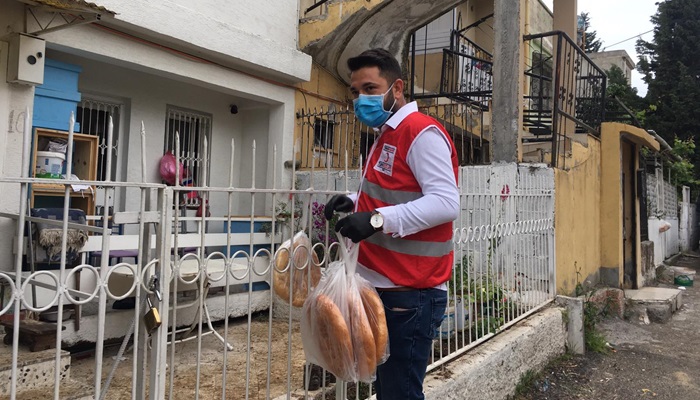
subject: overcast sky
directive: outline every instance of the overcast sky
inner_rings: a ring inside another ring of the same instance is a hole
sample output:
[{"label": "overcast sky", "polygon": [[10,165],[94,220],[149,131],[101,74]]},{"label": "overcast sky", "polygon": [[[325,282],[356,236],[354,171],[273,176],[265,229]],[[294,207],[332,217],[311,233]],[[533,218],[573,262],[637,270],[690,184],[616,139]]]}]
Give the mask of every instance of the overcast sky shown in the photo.
[{"label": "overcast sky", "polygon": [[[589,13],[591,29],[597,31],[597,37],[603,41],[602,49],[609,50],[626,50],[635,63],[638,61],[635,49],[636,38],[620,44],[614,44],[654,28],[649,18],[657,11],[656,0],[578,0],[578,13],[585,12]],[[639,95],[644,96],[647,90],[646,86],[642,80],[641,76],[635,69],[632,73],[632,86],[638,89]],[[653,40],[653,31],[642,35],[642,39],[649,41]],[[553,0],[542,0],[552,9]]]}]

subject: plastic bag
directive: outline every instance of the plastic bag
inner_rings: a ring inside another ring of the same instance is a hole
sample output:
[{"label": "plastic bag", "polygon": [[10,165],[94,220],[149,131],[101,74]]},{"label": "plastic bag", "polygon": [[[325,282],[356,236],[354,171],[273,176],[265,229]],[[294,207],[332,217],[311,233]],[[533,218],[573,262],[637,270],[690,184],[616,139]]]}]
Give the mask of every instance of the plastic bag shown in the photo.
[{"label": "plastic bag", "polygon": [[[291,304],[295,307],[302,307],[306,299],[308,294],[319,282],[321,278],[321,273],[318,256],[312,249],[312,245],[310,240],[304,231],[300,231],[291,239],[284,242],[276,252],[275,261],[275,266],[273,274],[273,288],[276,294],[282,299],[289,304],[291,291]],[[292,278],[290,283],[290,274]]]},{"label": "plastic bag", "polygon": [[301,325],[302,340],[307,361],[321,366],[343,380],[354,382],[372,382],[376,376],[376,367],[388,358],[388,337],[383,305],[375,289],[364,279],[355,273],[359,246],[355,245],[349,251],[345,245],[345,238],[339,241],[342,259],[330,264],[318,285],[304,304]]},{"label": "plastic bag", "polygon": [[[161,159],[159,169],[162,180],[166,182],[169,185],[174,186],[176,182],[176,158],[172,153],[168,151],[164,155]],[[180,171],[179,176],[181,183],[185,176],[185,170],[183,164],[179,163],[178,167]]]}]

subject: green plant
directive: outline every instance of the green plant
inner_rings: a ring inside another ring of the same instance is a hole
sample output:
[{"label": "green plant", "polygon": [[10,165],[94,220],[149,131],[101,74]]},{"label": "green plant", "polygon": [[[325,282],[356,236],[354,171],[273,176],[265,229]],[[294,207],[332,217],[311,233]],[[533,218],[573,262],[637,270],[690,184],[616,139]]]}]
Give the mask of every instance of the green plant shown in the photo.
[{"label": "green plant", "polygon": [[523,395],[528,392],[531,387],[533,387],[541,375],[535,371],[530,369],[521,375],[520,379],[516,386],[515,391],[515,395],[519,396]]},{"label": "green plant", "polygon": [[[294,205],[294,211],[292,214],[290,203],[279,201],[276,206],[273,218],[275,219],[275,227],[276,233],[279,233],[282,228],[288,226],[293,216],[294,218],[293,227],[299,227],[303,211],[302,209],[303,205],[300,201],[296,201]],[[261,225],[259,231],[270,235],[272,232],[272,222],[267,222],[262,224]]]},{"label": "green plant", "polygon": [[609,350],[607,341],[602,333],[596,327],[597,323],[603,318],[609,315],[612,308],[613,300],[608,296],[606,296],[602,309],[601,309],[592,298],[594,291],[586,288],[580,281],[581,274],[581,270],[575,261],[574,265],[576,274],[576,280],[575,293],[576,297],[583,296],[583,313],[584,339],[587,350],[603,354],[607,354]]}]

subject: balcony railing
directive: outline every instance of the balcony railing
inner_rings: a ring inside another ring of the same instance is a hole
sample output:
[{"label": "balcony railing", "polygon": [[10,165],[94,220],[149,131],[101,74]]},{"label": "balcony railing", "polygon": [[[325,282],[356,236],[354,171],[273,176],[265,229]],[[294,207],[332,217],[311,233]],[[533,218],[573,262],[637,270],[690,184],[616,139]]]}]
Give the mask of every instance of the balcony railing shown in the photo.
[{"label": "balcony railing", "polygon": [[606,75],[567,34],[558,31],[524,36],[528,57],[525,71],[527,88],[525,100],[523,128],[529,133],[522,139],[526,142],[552,142],[552,164],[556,165],[558,156],[569,147],[567,140],[575,133],[586,133],[596,136],[600,136],[600,125],[605,119],[605,103]]},{"label": "balcony railing", "polygon": [[329,0],[313,0],[313,4],[307,7],[304,11],[304,16],[307,16],[310,12],[314,10],[318,10],[321,14],[325,13],[321,7],[326,4]]},{"label": "balcony railing", "polygon": [[[493,55],[469,39],[460,30],[452,30],[450,36],[450,43],[449,48],[441,48],[431,47],[430,40],[418,38],[414,34],[412,39],[411,60],[411,71],[414,78],[411,87],[411,97],[415,99],[429,99],[441,97],[461,102],[476,104],[481,104],[484,109],[488,109],[488,102],[492,96],[493,84],[492,75]],[[441,66],[440,70],[435,69],[436,64]]]},{"label": "balcony railing", "polygon": [[607,96],[605,104],[605,122],[619,122],[635,126],[641,128],[643,128],[642,124],[632,110],[618,98],[614,96]]}]

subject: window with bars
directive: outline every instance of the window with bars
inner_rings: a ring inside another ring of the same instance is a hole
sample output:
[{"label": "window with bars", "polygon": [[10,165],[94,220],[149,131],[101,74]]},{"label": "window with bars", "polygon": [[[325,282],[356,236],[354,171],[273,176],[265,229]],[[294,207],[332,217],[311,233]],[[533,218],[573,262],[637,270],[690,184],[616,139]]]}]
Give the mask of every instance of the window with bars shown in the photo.
[{"label": "window with bars", "polygon": [[316,119],[314,123],[314,145],[320,147],[324,149],[334,150],[334,132],[335,122],[328,119]]},{"label": "window with bars", "polygon": [[107,179],[108,175],[106,169],[107,163],[107,159],[110,155],[109,147],[107,141],[109,119],[111,116],[113,123],[113,141],[111,145],[111,156],[113,157],[110,174],[111,178],[115,179],[117,166],[116,159],[118,153],[119,139],[119,125],[121,109],[120,104],[101,101],[85,98],[81,102],[77,110],[76,122],[80,124],[80,133],[98,136],[98,148],[97,179],[103,181]]},{"label": "window with bars", "polygon": [[[185,172],[182,181],[182,186],[203,186],[209,182],[207,177],[207,182],[203,182],[204,170],[210,164],[204,158],[204,143],[205,137],[210,144],[212,119],[211,115],[199,112],[169,106],[167,109],[164,153],[169,152],[175,153],[175,136],[179,134],[179,159],[183,166]],[[184,195],[183,201],[184,205],[194,207],[199,206],[200,199],[198,194],[193,191]]]}]

